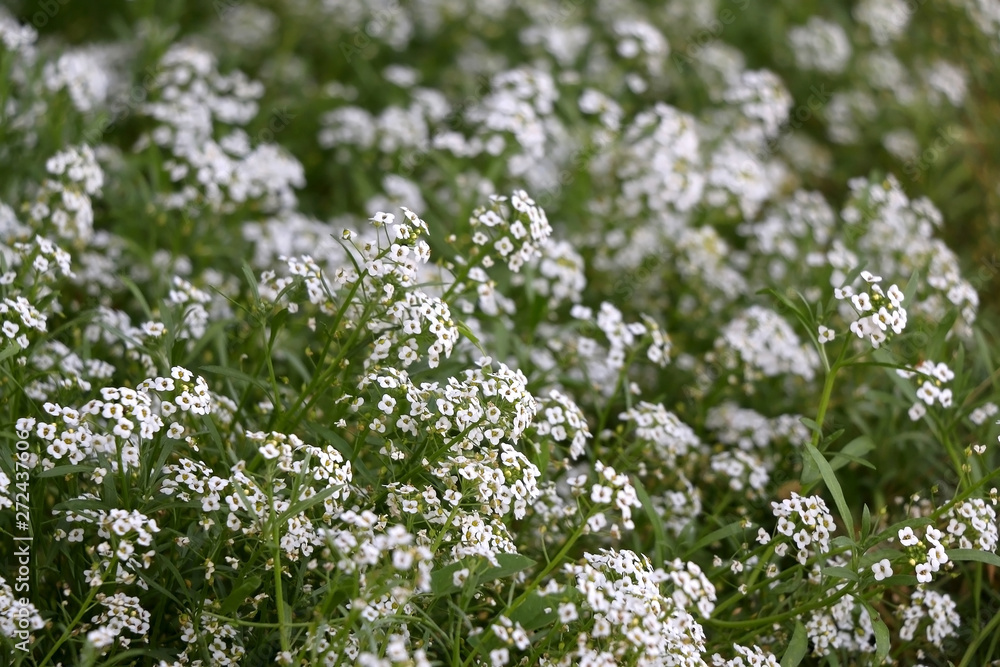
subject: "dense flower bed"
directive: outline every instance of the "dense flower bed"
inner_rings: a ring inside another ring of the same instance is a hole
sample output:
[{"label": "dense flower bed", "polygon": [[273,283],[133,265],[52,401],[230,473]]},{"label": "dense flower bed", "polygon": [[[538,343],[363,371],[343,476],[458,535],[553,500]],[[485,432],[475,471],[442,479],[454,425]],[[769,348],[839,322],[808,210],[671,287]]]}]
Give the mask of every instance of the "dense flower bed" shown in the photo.
[{"label": "dense flower bed", "polygon": [[[314,0],[108,3],[113,30],[76,1],[0,8],[0,576],[0,644],[10,665],[591,665],[999,665],[997,382],[995,263],[966,238],[959,253],[947,244],[998,211],[968,206],[963,190],[978,178],[950,165],[992,104],[978,78],[1000,50],[1000,1],[958,0],[940,7],[913,0],[757,5],[751,0],[645,2]],[[946,30],[964,36],[957,59]]]}]

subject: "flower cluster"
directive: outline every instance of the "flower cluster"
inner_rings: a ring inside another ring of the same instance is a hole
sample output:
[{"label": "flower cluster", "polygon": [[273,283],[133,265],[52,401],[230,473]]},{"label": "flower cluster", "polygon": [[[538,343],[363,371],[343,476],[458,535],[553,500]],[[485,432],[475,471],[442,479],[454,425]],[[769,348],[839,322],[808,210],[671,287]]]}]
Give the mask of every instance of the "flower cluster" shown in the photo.
[{"label": "flower cluster", "polygon": [[647,359],[662,368],[669,363],[672,340],[649,315],[641,315],[641,322],[626,322],[620,309],[607,302],[603,302],[596,316],[591,308],[581,305],[572,306],[570,313],[572,317],[585,323],[584,334],[599,333],[607,342],[607,347],[602,346],[598,340],[587,335],[575,337],[575,350],[585,364],[587,380],[606,394],[613,390],[618,376],[628,369],[627,362],[631,354],[645,347]]},{"label": "flower cluster", "polygon": [[105,609],[92,617],[90,623],[99,626],[87,633],[87,640],[104,653],[115,643],[126,649],[130,646],[133,638],[124,635],[126,631],[143,642],[148,642],[148,633],[150,629],[150,612],[142,608],[138,598],[119,593],[109,596],[99,592],[95,599]]},{"label": "flower cluster", "polygon": [[827,656],[836,651],[848,651],[861,654],[873,654],[876,650],[875,633],[871,618],[854,596],[846,595],[829,607],[814,611],[805,625],[808,637],[813,647],[812,655]]},{"label": "flower cluster", "polygon": [[[789,499],[771,503],[774,516],[778,519],[775,532],[793,541],[797,549],[796,560],[804,565],[809,558],[829,551],[831,537],[835,525],[824,500],[818,496],[801,497],[793,491]],[[775,552],[787,549],[787,543],[780,543],[775,546]]]},{"label": "flower cluster", "polygon": [[902,621],[899,637],[904,640],[913,640],[920,626],[924,625],[924,636],[928,642],[941,649],[944,640],[956,635],[961,622],[956,610],[955,602],[948,594],[930,590],[920,586],[911,595],[909,604],[901,606],[898,612]]},{"label": "flower cluster", "polygon": [[25,430],[34,430],[36,436],[45,443],[46,456],[41,461],[43,469],[51,469],[59,461],[65,459],[72,464],[94,462],[115,472],[141,467],[141,445],[151,440],[166,427],[168,437],[178,438],[185,431],[181,422],[184,415],[206,415],[211,412],[214,401],[203,378],[180,366],[174,366],[170,375],[146,379],[134,389],[127,387],[106,387],[101,390],[102,399],[92,399],[78,408],[45,402],[44,409],[55,421],[39,421],[34,418],[25,418],[19,424]]},{"label": "flower cluster", "polygon": [[716,440],[727,445],[733,445],[746,452],[758,451],[762,452],[785,442],[794,447],[798,447],[809,441],[810,433],[801,421],[801,416],[791,414],[770,418],[748,408],[742,408],[733,403],[724,403],[709,409],[704,425],[713,432]]},{"label": "flower cluster", "polygon": [[[30,555],[19,537],[0,546],[17,568],[0,580],[0,649],[46,665],[157,661],[160,667],[264,664],[392,667],[541,665],[776,667],[778,656],[860,665],[886,650],[894,663],[990,662],[989,623],[968,620],[982,609],[966,579],[997,550],[997,449],[986,447],[999,401],[988,344],[997,297],[988,290],[997,140],[976,124],[989,116],[1000,0],[965,0],[916,12],[902,0],[859,0],[850,11],[821,14],[785,3],[599,2],[272,0],[263,4],[227,2],[180,19],[158,3],[130,3],[111,39],[99,16],[71,3],[41,3],[25,26],[0,7],[0,412],[12,445],[0,460],[0,532],[31,534]],[[963,49],[945,49],[941,38],[957,35]],[[900,280],[889,287],[866,266]],[[966,169],[971,144],[983,159]]]},{"label": "flower cluster", "polygon": [[[540,250],[547,242],[552,233],[552,229],[543,210],[523,191],[516,191],[509,197],[497,195],[491,197],[491,207],[475,209],[469,220],[470,227],[473,231],[472,240],[475,245],[485,249],[478,262],[487,270],[497,261],[504,262],[511,271],[517,273],[525,263],[540,255]],[[508,201],[512,213],[505,209]]]},{"label": "flower cluster", "polygon": [[777,313],[761,306],[752,306],[732,320],[721,333],[715,344],[716,354],[726,369],[740,370],[749,382],[761,377],[773,377],[785,375],[795,375],[807,380],[813,380],[819,361],[814,349],[801,342],[789,323]]},{"label": "flower cluster", "polygon": [[642,401],[634,407],[618,416],[622,421],[634,423],[635,436],[642,444],[655,450],[658,457],[666,466],[673,466],[677,460],[687,457],[689,453],[700,450],[702,446],[701,441],[691,428],[662,405]]},{"label": "flower cluster", "polygon": [[[671,578],[664,570],[654,568],[647,557],[628,551],[603,550],[599,553],[586,553],[584,563],[567,565],[565,571],[575,579],[575,586],[584,599],[583,610],[588,614],[587,630],[578,633],[575,646],[563,660],[552,664],[567,666],[573,664],[611,665],[624,658],[637,665],[650,666],[666,663],[682,666],[703,664],[701,656],[705,640],[704,631],[689,612],[664,590],[664,584]],[[700,592],[690,596],[697,600],[702,596]],[[701,584],[700,577],[688,581]]]},{"label": "flower cluster", "polygon": [[32,632],[40,630],[45,627],[45,621],[37,607],[23,596],[17,595],[9,583],[4,578],[0,576],[0,635],[8,639],[17,639],[21,641],[27,638],[33,643],[35,638]]},{"label": "flower cluster", "polygon": [[91,198],[100,194],[104,181],[103,172],[92,149],[86,144],[57,153],[46,162],[46,171],[54,178],[47,179],[42,183],[31,205],[26,208],[29,220],[37,229],[50,230],[59,237],[79,245],[87,244],[93,234],[93,206]]},{"label": "flower cluster", "polygon": [[[102,541],[94,549],[101,559],[84,573],[89,585],[96,588],[104,584],[109,578],[117,584],[135,584],[144,589],[149,585],[137,574],[151,566],[156,555],[153,535],[161,530],[155,519],[138,512],[115,509],[110,511],[82,509],[78,510],[65,510],[65,521],[70,525],[78,523],[97,527],[97,535]],[[82,527],[74,527],[67,532],[61,529],[57,531],[56,539],[75,544],[87,540],[86,529]],[[98,500],[93,494],[84,494],[79,500]]]},{"label": "flower cluster", "polygon": [[969,415],[969,420],[976,425],[982,425],[987,420],[997,414],[1000,409],[995,402],[987,402],[973,410]]},{"label": "flower cluster", "polygon": [[788,38],[793,48],[797,65],[801,68],[815,70],[826,73],[835,74],[842,72],[847,65],[852,53],[850,41],[844,30],[840,25],[814,15],[804,25],[795,27],[789,30]]},{"label": "flower cluster", "polygon": [[[973,285],[963,277],[957,255],[933,234],[944,224],[943,215],[927,197],[921,197],[911,200],[896,177],[890,175],[883,180],[853,179],[849,182],[852,196],[840,214],[842,219],[855,230],[853,247],[828,253],[828,259],[835,269],[831,276],[831,286],[842,286],[848,272],[860,263],[859,254],[888,275],[911,275],[915,270],[925,277],[915,291],[915,300],[907,309],[910,319],[916,318],[930,322],[940,322],[951,308],[958,310],[960,316],[955,329],[961,336],[968,336],[979,306],[979,296]],[[871,297],[874,306],[874,293]]]},{"label": "flower cluster", "polygon": [[916,396],[919,400],[909,409],[908,414],[913,421],[917,421],[926,414],[927,407],[932,406],[937,402],[943,408],[952,407],[953,397],[951,388],[943,388],[944,384],[951,381],[954,377],[954,372],[943,362],[936,363],[929,360],[923,360],[914,367],[915,371],[909,371],[898,369],[896,373],[905,378],[912,378],[918,374],[925,376],[916,392]]},{"label": "flower cluster", "polygon": [[527,436],[541,446],[545,446],[551,441],[567,447],[567,453],[570,459],[575,460],[581,457],[585,452],[585,448],[592,437],[585,414],[570,396],[553,389],[549,392],[548,396],[536,398],[538,413]]},{"label": "flower cluster", "polygon": [[997,515],[994,508],[996,504],[995,500],[989,503],[981,498],[972,498],[952,507],[944,517],[948,522],[942,542],[948,546],[955,545],[963,549],[978,549],[986,552],[995,553],[998,542],[998,530]]},{"label": "flower cluster", "polygon": [[[598,509],[612,505],[621,515],[623,527],[627,530],[633,530],[632,509],[641,507],[636,490],[626,474],[618,472],[612,467],[598,461],[593,465],[598,480],[590,486],[589,497],[594,507]],[[591,516],[588,520],[587,527],[592,531],[597,531],[607,526],[607,520],[603,514],[598,513]],[[583,494],[587,483],[586,474],[568,479],[568,484],[578,493]],[[614,523],[611,529],[613,534],[620,534],[620,529]]]},{"label": "flower cluster", "polygon": [[862,271],[860,275],[867,285],[868,291],[856,291],[849,284],[835,290],[835,297],[839,300],[849,300],[858,318],[850,324],[850,331],[863,340],[867,336],[873,348],[877,349],[895,335],[902,333],[907,323],[907,311],[901,304],[905,297],[896,284],[891,285],[887,291],[883,291],[879,284],[882,280],[881,276],[876,276],[867,271]]},{"label": "flower cluster", "polygon": [[908,559],[909,564],[914,567],[917,581],[924,584],[929,583],[933,580],[933,574],[937,572],[944,566],[950,567],[951,561],[942,542],[945,537],[945,533],[931,526],[926,526],[922,540],[912,528],[906,527],[899,529],[898,534],[899,544],[903,547]]},{"label": "flower cluster", "polygon": [[[162,205],[172,209],[208,209],[214,212],[230,213],[247,202],[256,201],[267,211],[292,209],[297,201],[293,189],[304,186],[304,171],[302,165],[274,143],[254,143],[247,132],[240,128],[256,116],[263,86],[238,71],[226,76],[218,72],[215,55],[194,46],[173,46],[163,57],[157,67],[149,98],[139,107],[141,113],[158,123],[156,128],[140,140],[139,147],[158,146],[172,156],[163,164],[173,183],[184,183],[176,192],[162,198]],[[216,141],[216,124],[236,127]]]},{"label": "flower cluster", "polygon": [[14,299],[6,297],[0,303],[0,316],[3,316],[3,323],[0,327],[0,341],[3,345],[0,349],[6,349],[10,344],[15,344],[22,349],[27,348],[30,342],[26,332],[32,330],[43,333],[47,330],[46,315],[38,311],[26,298],[19,296]]}]

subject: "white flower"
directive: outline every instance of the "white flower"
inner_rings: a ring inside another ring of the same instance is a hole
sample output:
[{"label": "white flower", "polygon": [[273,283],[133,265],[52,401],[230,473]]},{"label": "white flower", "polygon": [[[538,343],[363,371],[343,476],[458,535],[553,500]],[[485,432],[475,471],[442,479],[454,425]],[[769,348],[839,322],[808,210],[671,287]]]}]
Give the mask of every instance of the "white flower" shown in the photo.
[{"label": "white flower", "polygon": [[492,667],[502,667],[508,664],[509,660],[509,650],[503,647],[490,651],[490,658]]},{"label": "white flower", "polygon": [[951,389],[944,389],[938,394],[938,399],[942,407],[948,408],[952,406],[953,395]]},{"label": "white flower", "polygon": [[392,396],[387,394],[383,395],[382,400],[378,403],[378,407],[384,412],[388,415],[392,414],[397,402]]},{"label": "white flower", "polygon": [[943,546],[939,544],[930,549],[927,554],[928,560],[933,570],[939,569],[940,565],[946,564],[949,559],[946,551]]},{"label": "white flower", "polygon": [[612,496],[612,489],[608,487],[599,484],[595,484],[592,488],[591,497],[592,501],[599,504],[606,504],[611,502]]},{"label": "white flower", "polygon": [[911,527],[904,527],[899,530],[898,533],[900,544],[907,547],[916,545],[919,541]]},{"label": "white flower", "polygon": [[561,603],[558,608],[558,614],[561,623],[568,623],[577,619],[579,615],[575,604],[571,602],[564,603]]},{"label": "white flower", "polygon": [[932,580],[932,572],[931,565],[927,563],[921,563],[916,566],[915,571],[918,582],[923,583],[930,583]]},{"label": "white flower", "polygon": [[824,344],[833,340],[834,340],[836,334],[832,329],[825,327],[827,326],[820,325],[818,329],[818,338],[820,342]]},{"label": "white flower", "polygon": [[903,309],[899,309],[892,312],[891,316],[890,325],[894,333],[898,334],[902,332],[905,327],[907,322],[906,315],[906,311]]},{"label": "white flower", "polygon": [[904,299],[904,295],[897,285],[893,284],[886,293],[886,295],[893,307],[899,308],[901,303]]},{"label": "white flower", "polygon": [[942,362],[936,364],[931,372],[932,375],[943,382],[948,382],[955,378],[954,372],[950,370],[948,366]]},{"label": "white flower", "polygon": [[876,581],[881,581],[888,577],[892,576],[893,573],[889,559],[882,559],[882,560],[872,565],[872,571]]},{"label": "white flower", "polygon": [[870,298],[868,294],[864,292],[851,296],[851,300],[857,310],[863,312],[872,310],[872,306]]},{"label": "white flower", "polygon": [[881,282],[882,278],[881,276],[874,276],[871,272],[867,271],[862,271],[860,275],[862,279],[869,283],[876,283]]},{"label": "white flower", "polygon": [[872,315],[871,319],[874,325],[884,332],[888,327],[892,319],[892,317],[885,307],[881,307],[878,312]]},{"label": "white flower", "polygon": [[940,390],[929,381],[925,381],[921,387],[916,392],[917,397],[923,401],[928,405],[933,405],[934,401],[940,394]]}]

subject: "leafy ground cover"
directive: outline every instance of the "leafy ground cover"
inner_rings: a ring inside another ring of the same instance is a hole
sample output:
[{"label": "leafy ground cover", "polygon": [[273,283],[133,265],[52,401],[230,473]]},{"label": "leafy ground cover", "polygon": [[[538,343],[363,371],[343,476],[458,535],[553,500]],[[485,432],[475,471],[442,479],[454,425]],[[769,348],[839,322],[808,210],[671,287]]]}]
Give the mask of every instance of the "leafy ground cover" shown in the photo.
[{"label": "leafy ground cover", "polygon": [[91,665],[699,665],[1000,665],[997,523],[1000,182],[1000,4],[997,0],[816,2],[580,0],[311,0],[117,1],[47,0],[0,7],[0,639],[7,665]]}]

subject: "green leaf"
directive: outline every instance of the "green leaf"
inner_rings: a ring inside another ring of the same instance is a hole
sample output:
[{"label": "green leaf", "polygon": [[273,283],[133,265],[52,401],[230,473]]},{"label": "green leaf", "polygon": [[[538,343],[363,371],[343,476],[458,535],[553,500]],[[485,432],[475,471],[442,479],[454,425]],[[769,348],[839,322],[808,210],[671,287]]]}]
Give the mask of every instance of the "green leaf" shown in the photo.
[{"label": "green leaf", "polygon": [[854,545],[854,543],[852,539],[845,535],[839,535],[830,540],[831,549],[838,550],[846,549]]},{"label": "green leaf", "polygon": [[252,575],[241,582],[238,586],[234,588],[222,603],[220,613],[227,616],[236,611],[246,598],[251,596],[260,590],[262,580],[260,576],[256,575]]},{"label": "green leaf", "polygon": [[804,446],[818,468],[825,484],[833,498],[849,536],[853,541],[854,533],[853,518],[838,480],[834,471],[821,452],[808,442]]},{"label": "green leaf", "polygon": [[950,309],[938,323],[938,325],[934,332],[930,345],[932,352],[937,357],[937,351],[944,349],[945,340],[959,316],[959,311],[956,309]]},{"label": "green leaf", "polygon": [[454,585],[453,574],[467,566],[471,572],[465,584],[475,586],[481,581],[491,581],[504,578],[534,566],[537,561],[519,554],[497,554],[497,560],[500,566],[491,566],[481,571],[476,570],[476,564],[488,562],[480,557],[470,562],[465,560],[450,564],[436,571],[431,573],[431,589],[434,594],[440,596],[451,594],[463,588]]},{"label": "green leaf", "polygon": [[835,470],[841,468],[849,462],[874,470],[876,469],[875,465],[866,459],[858,457],[848,454],[838,453],[831,463],[831,468]]},{"label": "green leaf", "polygon": [[271,317],[269,323],[271,329],[270,333],[268,346],[273,348],[274,342],[284,325],[289,316],[289,312],[288,309],[282,309]]},{"label": "green leaf", "polygon": [[529,557],[519,554],[502,553],[497,555],[497,560],[500,567],[492,567],[480,574],[480,579],[484,581],[491,581],[495,579],[501,579],[535,566],[537,562]]},{"label": "green leaf", "polygon": [[854,462],[874,469],[874,466],[869,462],[861,458],[871,451],[875,449],[875,444],[869,435],[863,435],[856,438],[850,442],[834,455],[830,462],[830,466],[832,470],[837,470],[844,466],[849,462]]},{"label": "green leaf", "polygon": [[252,269],[248,263],[244,262],[242,265],[242,271],[246,279],[254,300],[254,304],[256,305],[260,303],[260,295],[259,295],[257,279],[254,274]]},{"label": "green leaf", "polygon": [[343,489],[343,485],[331,485],[312,495],[307,498],[302,499],[292,504],[282,513],[278,517],[278,521],[285,522],[291,517],[296,515],[304,511],[310,507],[322,502],[327,498]]},{"label": "green leaf", "polygon": [[61,465],[34,474],[34,477],[40,478],[55,477],[74,474],[80,472],[91,472],[95,469],[93,465]]},{"label": "green leaf", "polygon": [[950,559],[954,561],[974,561],[996,566],[1000,568],[1000,557],[995,554],[975,549],[951,549],[946,551]]},{"label": "green leaf", "polygon": [[904,293],[904,304],[913,304],[916,300],[916,294],[920,284],[920,275],[919,270],[915,270],[911,275],[907,282],[906,287],[903,291]]},{"label": "green leaf", "polygon": [[827,567],[821,568],[821,573],[825,575],[854,582],[859,580],[858,574],[848,568],[840,566],[831,566]]},{"label": "green leaf", "polygon": [[464,322],[459,321],[455,323],[456,328],[458,329],[459,333],[468,339],[481,351],[483,351],[480,340]]},{"label": "green leaf", "polygon": [[155,319],[151,309],[141,290],[136,283],[129,278],[123,275],[119,275],[118,278],[132,294],[142,309],[146,317],[146,319],[151,320]]},{"label": "green leaf", "polygon": [[0,351],[0,361],[3,361],[8,358],[13,356],[18,353],[22,351],[22,348],[13,341],[8,341],[7,347],[2,351]]},{"label": "green leaf", "polygon": [[787,648],[780,662],[781,667],[797,667],[805,656],[808,650],[808,638],[806,630],[801,622],[797,621],[792,635]]},{"label": "green leaf", "polygon": [[815,421],[809,418],[805,417],[800,417],[800,422],[804,424],[811,431],[822,434],[821,426]]},{"label": "green leaf", "polygon": [[724,539],[740,532],[744,529],[742,521],[736,521],[712,532],[701,539],[688,551],[688,554],[694,553],[700,549],[713,543]]},{"label": "green leaf", "polygon": [[900,550],[891,548],[886,548],[866,553],[860,557],[858,564],[859,568],[868,569],[875,563],[887,558],[891,562],[895,562],[903,558],[904,554]]},{"label": "green leaf", "polygon": [[770,589],[772,594],[779,595],[790,593],[800,588],[803,577],[802,570],[798,568],[787,581],[780,583],[772,589]]},{"label": "green leaf", "polygon": [[509,617],[512,622],[519,623],[526,631],[532,631],[547,625],[553,621],[557,615],[553,608],[555,606],[549,598],[533,593],[532,592],[525,600]]},{"label": "green leaf", "polygon": [[871,520],[870,511],[866,502],[863,506],[861,532],[861,539],[865,540],[870,532],[871,526]]},{"label": "green leaf", "polygon": [[842,428],[833,432],[826,436],[824,436],[819,446],[820,450],[823,451],[831,444],[837,440],[846,430]]},{"label": "green leaf", "polygon": [[662,566],[665,561],[665,549],[668,542],[663,525],[663,520],[656,511],[651,499],[647,491],[644,486],[638,479],[634,479],[633,484],[642,507],[649,520],[654,534],[655,566]]},{"label": "green leaf", "polygon": [[876,639],[876,656],[873,664],[880,665],[887,656],[891,648],[889,630],[881,617],[875,614],[872,619],[873,628]]},{"label": "green leaf", "polygon": [[200,366],[200,370],[251,384],[269,393],[271,388],[262,380],[251,376],[241,371],[232,368],[214,365]]},{"label": "green leaf", "polygon": [[807,455],[803,454],[802,459],[802,470],[800,480],[803,487],[811,485],[820,480],[820,471],[811,457]]},{"label": "green leaf", "polygon": [[792,300],[783,294],[772,288],[758,290],[757,294],[767,294],[772,296],[790,311],[801,321],[803,320],[803,316],[792,301]]}]

